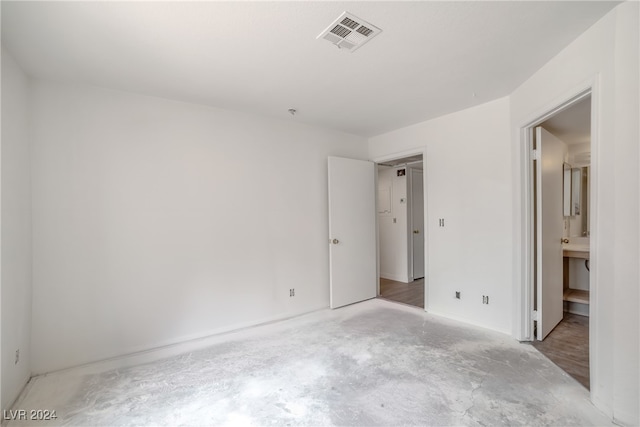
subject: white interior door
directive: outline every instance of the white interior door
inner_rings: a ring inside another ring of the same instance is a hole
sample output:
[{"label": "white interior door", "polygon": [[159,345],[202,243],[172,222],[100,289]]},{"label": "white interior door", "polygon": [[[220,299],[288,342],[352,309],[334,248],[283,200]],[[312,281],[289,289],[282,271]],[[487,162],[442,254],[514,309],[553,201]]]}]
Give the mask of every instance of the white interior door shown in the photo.
[{"label": "white interior door", "polygon": [[536,212],[537,266],[537,309],[538,313],[537,334],[537,340],[543,340],[563,318],[563,251],[562,247],[563,227],[563,166],[566,149],[566,144],[541,127],[536,127],[536,148],[538,152],[538,159],[536,163]]},{"label": "white interior door", "polygon": [[411,185],[411,221],[412,225],[411,229],[412,243],[412,258],[413,280],[424,278],[424,271],[425,267],[424,260],[424,196],[423,171],[416,169],[410,169]]},{"label": "white interior door", "polygon": [[377,288],[376,229],[375,180],[374,163],[365,161],[334,157],[328,157],[328,164],[330,272],[330,308],[336,308],[376,297]]}]

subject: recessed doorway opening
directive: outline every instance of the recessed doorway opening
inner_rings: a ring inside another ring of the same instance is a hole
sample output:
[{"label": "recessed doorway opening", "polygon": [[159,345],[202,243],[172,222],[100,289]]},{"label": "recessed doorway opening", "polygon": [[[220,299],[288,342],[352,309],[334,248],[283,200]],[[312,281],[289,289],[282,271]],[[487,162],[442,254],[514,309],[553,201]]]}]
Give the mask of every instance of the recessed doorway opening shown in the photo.
[{"label": "recessed doorway opening", "polygon": [[378,237],[379,297],[393,301],[422,308],[425,308],[425,241],[424,210],[425,206],[423,158],[421,153],[377,163],[377,215]]},{"label": "recessed doorway opening", "polygon": [[528,211],[524,224],[527,230],[528,276],[524,284],[528,300],[523,317],[531,331],[530,338],[537,349],[587,388],[590,388],[590,349],[593,345],[590,338],[590,323],[595,322],[591,289],[596,285],[591,279],[590,248],[593,198],[591,172],[591,159],[593,126],[592,89],[588,88],[524,127],[526,173],[524,181]]}]

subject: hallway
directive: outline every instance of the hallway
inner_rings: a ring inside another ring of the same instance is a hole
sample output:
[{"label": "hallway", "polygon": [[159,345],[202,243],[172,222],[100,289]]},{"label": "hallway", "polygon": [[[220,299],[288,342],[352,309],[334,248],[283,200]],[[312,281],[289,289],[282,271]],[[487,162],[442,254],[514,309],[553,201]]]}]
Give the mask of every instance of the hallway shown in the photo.
[{"label": "hallway", "polygon": [[406,304],[422,308],[424,308],[424,278],[416,280],[410,283],[406,283],[395,281],[388,279],[380,278],[380,293],[379,297],[392,301]]}]

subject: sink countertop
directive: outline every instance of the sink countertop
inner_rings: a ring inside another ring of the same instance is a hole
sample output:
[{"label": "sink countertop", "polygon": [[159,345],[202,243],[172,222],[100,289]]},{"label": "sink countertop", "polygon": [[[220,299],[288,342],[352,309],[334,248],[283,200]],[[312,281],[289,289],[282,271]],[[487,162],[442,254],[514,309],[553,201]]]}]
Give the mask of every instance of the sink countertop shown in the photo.
[{"label": "sink countertop", "polygon": [[582,242],[568,243],[563,243],[562,247],[563,249],[563,256],[568,258],[589,259],[590,257],[590,246],[588,241],[586,242]]},{"label": "sink countertop", "polygon": [[562,245],[563,250],[574,251],[589,252],[590,250],[590,245],[587,243],[566,243]]}]

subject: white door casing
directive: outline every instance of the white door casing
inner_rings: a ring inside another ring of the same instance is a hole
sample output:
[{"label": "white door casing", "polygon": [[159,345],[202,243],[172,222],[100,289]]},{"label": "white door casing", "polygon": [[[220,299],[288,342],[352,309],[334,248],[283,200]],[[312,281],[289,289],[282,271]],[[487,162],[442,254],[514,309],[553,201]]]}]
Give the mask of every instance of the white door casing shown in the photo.
[{"label": "white door casing", "polygon": [[375,189],[375,171],[373,162],[335,157],[328,157],[329,235],[330,259],[330,308],[336,308],[376,297],[377,286],[376,222]]},{"label": "white door casing", "polygon": [[541,127],[536,127],[536,149],[538,153],[536,164],[536,217],[537,263],[536,267],[537,287],[537,310],[538,314],[537,335],[537,340],[543,340],[563,318],[563,251],[562,247],[563,227],[563,166],[566,150],[566,144]]}]

